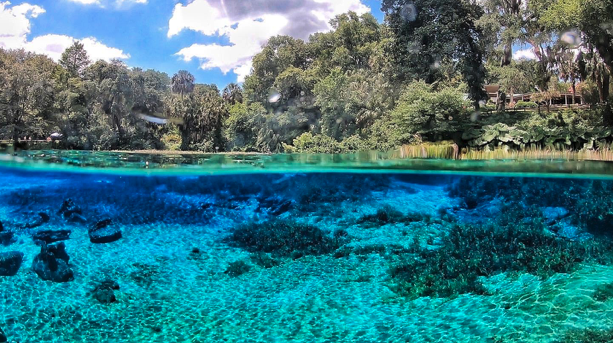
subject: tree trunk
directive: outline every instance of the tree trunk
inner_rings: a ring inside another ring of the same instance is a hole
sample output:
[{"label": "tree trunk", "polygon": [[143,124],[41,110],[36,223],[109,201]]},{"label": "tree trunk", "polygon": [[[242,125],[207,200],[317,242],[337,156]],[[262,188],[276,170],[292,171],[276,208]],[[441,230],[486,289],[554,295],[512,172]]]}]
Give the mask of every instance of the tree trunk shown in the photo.
[{"label": "tree trunk", "polygon": [[179,128],[181,135],[181,145],[180,149],[183,151],[188,151],[189,149],[190,141],[189,137],[190,135],[189,131],[186,126],[181,125]]},{"label": "tree trunk", "polygon": [[605,72],[602,77],[603,88],[603,92],[604,102],[608,102],[610,93],[610,77],[609,73]]},{"label": "tree trunk", "polygon": [[603,113],[603,121],[605,126],[612,126],[613,124],[613,111],[611,107],[611,104],[607,102],[605,105]]},{"label": "tree trunk", "polygon": [[596,72],[594,76],[598,90],[599,96],[599,101],[600,103],[604,103],[605,99],[604,95],[604,91],[603,84],[600,73],[598,72]]},{"label": "tree trunk", "polygon": [[572,87],[572,95],[573,93],[572,103],[573,105],[576,104],[576,99],[575,101],[576,95],[576,85],[575,81],[572,81],[571,85]]}]

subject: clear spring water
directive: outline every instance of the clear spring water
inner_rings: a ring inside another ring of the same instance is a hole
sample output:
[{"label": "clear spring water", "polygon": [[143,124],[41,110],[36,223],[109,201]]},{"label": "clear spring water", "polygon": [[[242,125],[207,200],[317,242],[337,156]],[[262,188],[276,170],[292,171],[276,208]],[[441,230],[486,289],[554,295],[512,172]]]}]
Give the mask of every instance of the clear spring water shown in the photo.
[{"label": "clear spring water", "polygon": [[4,155],[0,175],[0,254],[0,327],[10,342],[573,342],[605,337],[613,327],[613,184],[608,163],[549,161],[480,163],[399,160],[389,156],[163,156],[38,152],[16,157]]}]

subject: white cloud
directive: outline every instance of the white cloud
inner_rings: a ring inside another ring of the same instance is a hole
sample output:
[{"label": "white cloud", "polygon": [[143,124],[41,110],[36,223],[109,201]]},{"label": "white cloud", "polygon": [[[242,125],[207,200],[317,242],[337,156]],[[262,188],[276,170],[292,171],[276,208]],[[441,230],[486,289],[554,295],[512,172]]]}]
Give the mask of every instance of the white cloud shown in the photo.
[{"label": "white cloud", "polygon": [[[63,35],[49,34],[35,37],[29,41],[27,36],[30,32],[31,23],[30,20],[46,12],[43,8],[25,3],[17,6],[9,7],[10,2],[0,2],[0,47],[8,49],[17,49],[22,48],[28,51],[47,55],[51,58],[57,61],[61,56],[62,52],[74,42],[75,38]],[[114,58],[126,59],[131,56],[119,49],[107,46],[97,40],[93,36],[79,40],[83,43],[92,61],[100,59],[108,61]]]},{"label": "white cloud", "polygon": [[[56,61],[60,59],[64,50],[71,46],[75,40],[73,37],[62,35],[49,34],[49,35],[38,36],[31,41],[26,43],[24,47],[26,50],[41,54],[44,54]],[[102,60],[109,61],[112,59],[128,59],[130,56],[121,50],[116,48],[108,47],[91,36],[80,40],[92,61]]]},{"label": "white cloud", "polygon": [[69,1],[78,3],[88,5],[94,4],[98,4],[100,3],[99,0],[67,0]]},{"label": "white cloud", "polygon": [[251,58],[258,53],[270,37],[278,35],[288,35],[298,38],[306,39],[312,33],[331,30],[329,21],[339,14],[354,11],[361,14],[371,10],[359,0],[253,0],[249,1],[239,0],[195,0],[186,5],[176,4],[169,24],[168,37],[175,36],[183,30],[192,30],[208,36],[223,36],[228,39],[230,45],[208,44],[194,44],[180,50],[177,54],[187,61],[194,59],[200,59],[202,69],[213,69],[218,68],[224,73],[232,71],[238,75],[238,82],[242,82],[251,69]]},{"label": "white cloud", "polygon": [[534,49],[525,49],[523,50],[518,50],[513,53],[513,59],[517,60],[521,60],[523,59],[528,60],[532,60],[536,59],[536,56],[533,50]]},{"label": "white cloud", "polygon": [[107,3],[113,3],[118,6],[125,4],[135,3],[140,4],[145,4],[149,1],[147,0],[95,0],[68,0],[68,1],[77,3],[85,5],[98,5],[103,6]]},{"label": "white cloud", "polygon": [[30,20],[31,18],[35,18],[46,12],[42,7],[24,3],[17,6],[7,7],[12,3],[8,2],[0,2],[0,47],[9,49],[21,47],[31,29]]}]

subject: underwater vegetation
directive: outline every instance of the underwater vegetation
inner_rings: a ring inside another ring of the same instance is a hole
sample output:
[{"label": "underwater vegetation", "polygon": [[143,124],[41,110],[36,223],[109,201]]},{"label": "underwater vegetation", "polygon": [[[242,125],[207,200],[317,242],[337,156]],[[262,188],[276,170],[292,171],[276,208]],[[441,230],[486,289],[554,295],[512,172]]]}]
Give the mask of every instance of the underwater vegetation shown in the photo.
[{"label": "underwater vegetation", "polygon": [[235,228],[229,239],[230,243],[238,247],[243,248],[251,252],[256,253],[260,252],[269,253],[277,257],[287,257],[298,258],[307,255],[320,255],[330,253],[338,248],[341,244],[338,238],[331,237],[326,233],[315,226],[304,224],[289,220],[273,220],[261,223],[253,222]]},{"label": "underwater vegetation", "polygon": [[237,277],[250,271],[251,270],[251,266],[244,261],[241,260],[239,261],[232,262],[224,272],[226,274],[232,277]]},{"label": "underwater vegetation", "polygon": [[[612,322],[607,317],[613,295],[613,241],[608,228],[613,191],[611,181],[527,178],[377,174],[304,174],[200,176],[173,178],[77,174],[51,185],[42,177],[21,188],[0,185],[0,243],[0,286],[11,294],[0,298],[0,305],[13,319],[0,325],[12,341],[47,342],[38,329],[43,327],[67,341],[78,341],[83,332],[97,334],[96,341],[127,341],[126,337],[138,337],[139,341],[198,342],[240,341],[240,337],[255,337],[263,332],[262,341],[354,342],[425,341],[477,341],[484,337],[506,342],[609,342]],[[556,333],[537,331],[528,320],[539,321]],[[46,326],[50,318],[61,318],[72,325]],[[66,305],[59,310],[45,303],[49,298]],[[568,317],[579,318],[568,333]],[[36,324],[32,327],[20,324],[24,319]],[[32,290],[42,294],[39,301]],[[445,321],[461,323],[453,327]]]},{"label": "underwater vegetation", "polygon": [[385,205],[376,211],[378,212],[373,214],[369,214],[365,215],[358,219],[357,224],[368,224],[368,226],[375,226],[388,224],[401,223],[406,223],[422,221],[429,222],[431,219],[431,217],[427,215],[419,213],[414,213],[404,214],[390,205]]},{"label": "underwater vegetation", "polygon": [[506,202],[521,203],[527,206],[533,205],[544,207],[561,207],[567,211],[571,223],[580,227],[595,235],[613,236],[613,228],[610,224],[613,220],[613,182],[598,180],[545,180],[532,178],[472,177],[463,177],[449,187],[449,194],[462,200],[465,207],[471,210],[496,198],[501,198]]},{"label": "underwater vegetation", "polygon": [[467,293],[486,294],[481,278],[507,272],[528,273],[542,277],[548,277],[555,273],[567,273],[573,271],[581,262],[592,261],[599,263],[611,263],[613,256],[613,245],[611,241],[594,240],[581,242],[573,241],[557,236],[549,230],[539,210],[534,208],[527,209],[515,204],[502,209],[499,219],[491,223],[482,225],[473,225],[449,222],[449,231],[443,239],[442,247],[434,250],[425,249],[404,256],[404,261],[390,269],[394,289],[397,293],[413,298],[425,296],[438,297],[451,297]]},{"label": "underwater vegetation", "polygon": [[608,283],[601,285],[598,286],[593,295],[593,298],[598,301],[603,302],[613,298],[613,282],[609,283]]},{"label": "underwater vegetation", "polygon": [[613,329],[608,330],[588,329],[581,331],[572,331],[567,333],[564,340],[564,343],[608,343],[613,342]]}]

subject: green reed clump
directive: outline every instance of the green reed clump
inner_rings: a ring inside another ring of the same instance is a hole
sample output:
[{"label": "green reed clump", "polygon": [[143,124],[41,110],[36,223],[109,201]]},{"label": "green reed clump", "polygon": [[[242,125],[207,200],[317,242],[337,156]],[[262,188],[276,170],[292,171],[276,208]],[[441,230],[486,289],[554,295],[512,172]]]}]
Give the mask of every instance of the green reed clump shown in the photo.
[{"label": "green reed clump", "polygon": [[443,239],[443,245],[437,250],[424,249],[415,254],[406,255],[403,262],[391,268],[390,273],[395,283],[394,288],[400,294],[413,298],[425,296],[440,297],[450,297],[466,293],[486,294],[481,278],[505,272],[528,273],[543,277],[548,277],[555,273],[567,273],[574,270],[580,263],[590,260],[602,263],[610,262],[612,243],[602,244],[598,242],[575,242],[560,238],[548,231],[537,208],[527,209],[518,205],[502,209],[503,215],[494,223],[486,225],[468,225],[450,224],[449,233]]},{"label": "green reed clump", "polygon": [[587,329],[583,330],[574,330],[567,333],[564,340],[565,343],[608,343],[613,342],[613,329],[604,330],[594,329]]},{"label": "green reed clump", "polygon": [[229,238],[229,242],[234,245],[254,253],[261,252],[270,253],[274,256],[281,257],[292,257],[297,258],[306,255],[319,255],[331,253],[342,245],[343,238],[331,237],[323,231],[315,226],[304,224],[289,220],[273,220],[260,223],[254,222],[236,227]]},{"label": "green reed clump", "polygon": [[599,285],[593,294],[593,298],[598,301],[603,302],[613,298],[613,282],[605,284]]}]

